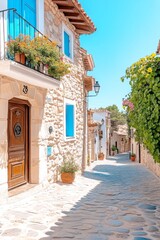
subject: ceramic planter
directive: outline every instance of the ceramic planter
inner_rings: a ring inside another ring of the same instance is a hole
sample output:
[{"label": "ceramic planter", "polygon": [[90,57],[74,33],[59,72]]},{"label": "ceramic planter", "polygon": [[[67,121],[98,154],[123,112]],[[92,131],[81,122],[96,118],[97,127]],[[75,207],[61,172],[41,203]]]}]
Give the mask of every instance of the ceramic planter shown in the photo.
[{"label": "ceramic planter", "polygon": [[135,161],[136,157],[135,156],[131,156],[131,161]]},{"label": "ceramic planter", "polygon": [[100,160],[104,160],[104,153],[99,153],[98,156],[99,161]]},{"label": "ceramic planter", "polygon": [[26,60],[25,54],[23,53],[15,53],[15,61],[20,63],[25,64]]},{"label": "ceramic planter", "polygon": [[75,173],[68,173],[64,172],[62,173],[61,174],[61,179],[63,183],[68,183],[69,184],[73,183],[73,182],[75,178]]}]

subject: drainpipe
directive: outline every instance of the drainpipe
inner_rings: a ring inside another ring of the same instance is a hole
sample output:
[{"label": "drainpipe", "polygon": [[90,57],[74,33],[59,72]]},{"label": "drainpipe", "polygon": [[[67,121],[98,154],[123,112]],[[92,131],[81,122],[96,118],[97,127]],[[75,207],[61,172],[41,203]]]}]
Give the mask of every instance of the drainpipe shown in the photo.
[{"label": "drainpipe", "polygon": [[139,142],[139,163],[141,163],[141,146]]},{"label": "drainpipe", "polygon": [[88,117],[87,116],[87,100],[85,90],[85,86],[83,86],[84,92],[83,109],[83,143],[82,158],[82,175],[86,167],[86,163],[87,149],[87,135],[88,137],[87,131],[88,127],[87,126],[88,122],[87,121]]}]

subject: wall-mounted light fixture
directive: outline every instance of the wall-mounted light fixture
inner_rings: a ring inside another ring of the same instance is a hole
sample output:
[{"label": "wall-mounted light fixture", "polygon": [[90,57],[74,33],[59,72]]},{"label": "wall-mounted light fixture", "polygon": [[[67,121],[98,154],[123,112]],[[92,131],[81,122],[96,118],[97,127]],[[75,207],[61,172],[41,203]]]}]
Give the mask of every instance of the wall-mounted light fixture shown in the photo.
[{"label": "wall-mounted light fixture", "polygon": [[94,85],[94,90],[95,94],[93,95],[87,95],[87,97],[93,97],[98,95],[100,88],[100,86],[97,80]]},{"label": "wall-mounted light fixture", "polygon": [[104,123],[104,119],[102,119],[101,122],[102,126]]}]

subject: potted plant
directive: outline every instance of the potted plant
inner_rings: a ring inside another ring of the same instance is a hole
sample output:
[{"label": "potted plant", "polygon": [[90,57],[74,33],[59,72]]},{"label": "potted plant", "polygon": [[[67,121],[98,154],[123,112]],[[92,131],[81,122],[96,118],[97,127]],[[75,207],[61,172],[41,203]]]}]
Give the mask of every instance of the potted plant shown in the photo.
[{"label": "potted plant", "polygon": [[114,145],[113,144],[111,150],[112,148],[112,155],[115,155],[115,152],[117,149],[118,148]]},{"label": "potted plant", "polygon": [[19,36],[14,39],[10,39],[7,43],[7,53],[10,59],[14,59],[17,62],[21,62],[19,63],[25,64],[26,59],[25,55],[27,51],[27,47],[29,43],[30,39],[30,37],[22,34],[19,35]]},{"label": "potted plant", "polygon": [[44,36],[39,37],[39,36],[31,40],[27,46],[27,50],[26,55],[28,62],[38,70],[55,78],[58,79],[63,76],[69,73],[69,65],[63,62],[63,58],[61,56],[60,51],[56,43],[56,42],[51,41],[47,38]]},{"label": "potted plant", "polygon": [[130,157],[132,161],[135,161],[136,157],[136,154],[135,153],[131,153]]},{"label": "potted plant", "polygon": [[74,181],[75,177],[75,172],[79,170],[79,165],[74,161],[73,157],[68,158],[70,159],[65,159],[65,157],[62,163],[59,168],[59,170],[61,174],[61,179],[63,183],[68,183],[70,184]]},{"label": "potted plant", "polygon": [[104,153],[102,152],[101,151],[98,155],[98,159],[100,160],[104,160]]},{"label": "potted plant", "polygon": [[69,64],[67,64],[63,61],[63,57],[61,55],[60,50],[55,42],[51,41],[47,38],[44,36],[40,36],[36,37],[31,40],[29,36],[24,35],[20,34],[19,36],[14,39],[10,39],[7,43],[7,53],[10,59],[14,59],[15,61],[20,62],[24,64],[26,63],[26,65],[37,70],[57,79],[69,73]]}]

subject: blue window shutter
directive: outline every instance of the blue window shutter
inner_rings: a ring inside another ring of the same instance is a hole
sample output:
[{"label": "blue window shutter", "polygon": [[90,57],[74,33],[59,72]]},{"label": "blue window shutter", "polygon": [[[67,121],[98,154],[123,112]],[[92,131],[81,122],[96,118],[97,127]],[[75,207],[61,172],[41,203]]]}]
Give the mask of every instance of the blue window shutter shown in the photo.
[{"label": "blue window shutter", "polygon": [[28,35],[32,38],[30,39],[34,38],[35,34],[35,31],[33,27],[36,27],[36,0],[22,0],[23,2],[22,9],[23,17],[33,26],[32,28],[29,24],[25,24],[24,29],[24,34],[27,35]]},{"label": "blue window shutter", "polygon": [[22,8],[23,16],[32,26],[36,27],[36,0],[22,0],[23,2]]},{"label": "blue window shutter", "polygon": [[[20,16],[21,16],[29,22],[32,26],[36,27],[36,0],[8,0],[8,8],[15,8]],[[35,34],[33,33],[35,32],[33,28],[18,17],[18,15],[14,14],[12,13],[14,12],[10,12],[10,14],[8,18],[8,33],[9,37],[14,39],[16,37],[20,34],[30,35],[31,37],[32,38],[33,38]]]},{"label": "blue window shutter", "polygon": [[20,15],[21,15],[22,11],[22,0],[8,0],[8,8],[15,8]]},{"label": "blue window shutter", "polygon": [[[8,17],[8,37],[12,39],[13,39],[19,35],[21,31],[21,25],[19,17],[15,14],[14,15],[13,11],[10,11]],[[19,15],[20,14],[21,16],[22,8],[22,1],[20,0],[8,0],[8,8],[15,8]]]},{"label": "blue window shutter", "polygon": [[74,105],[71,105],[67,104],[66,107],[66,137],[74,137]]},{"label": "blue window shutter", "polygon": [[64,52],[66,56],[70,57],[70,37],[64,30]]}]

